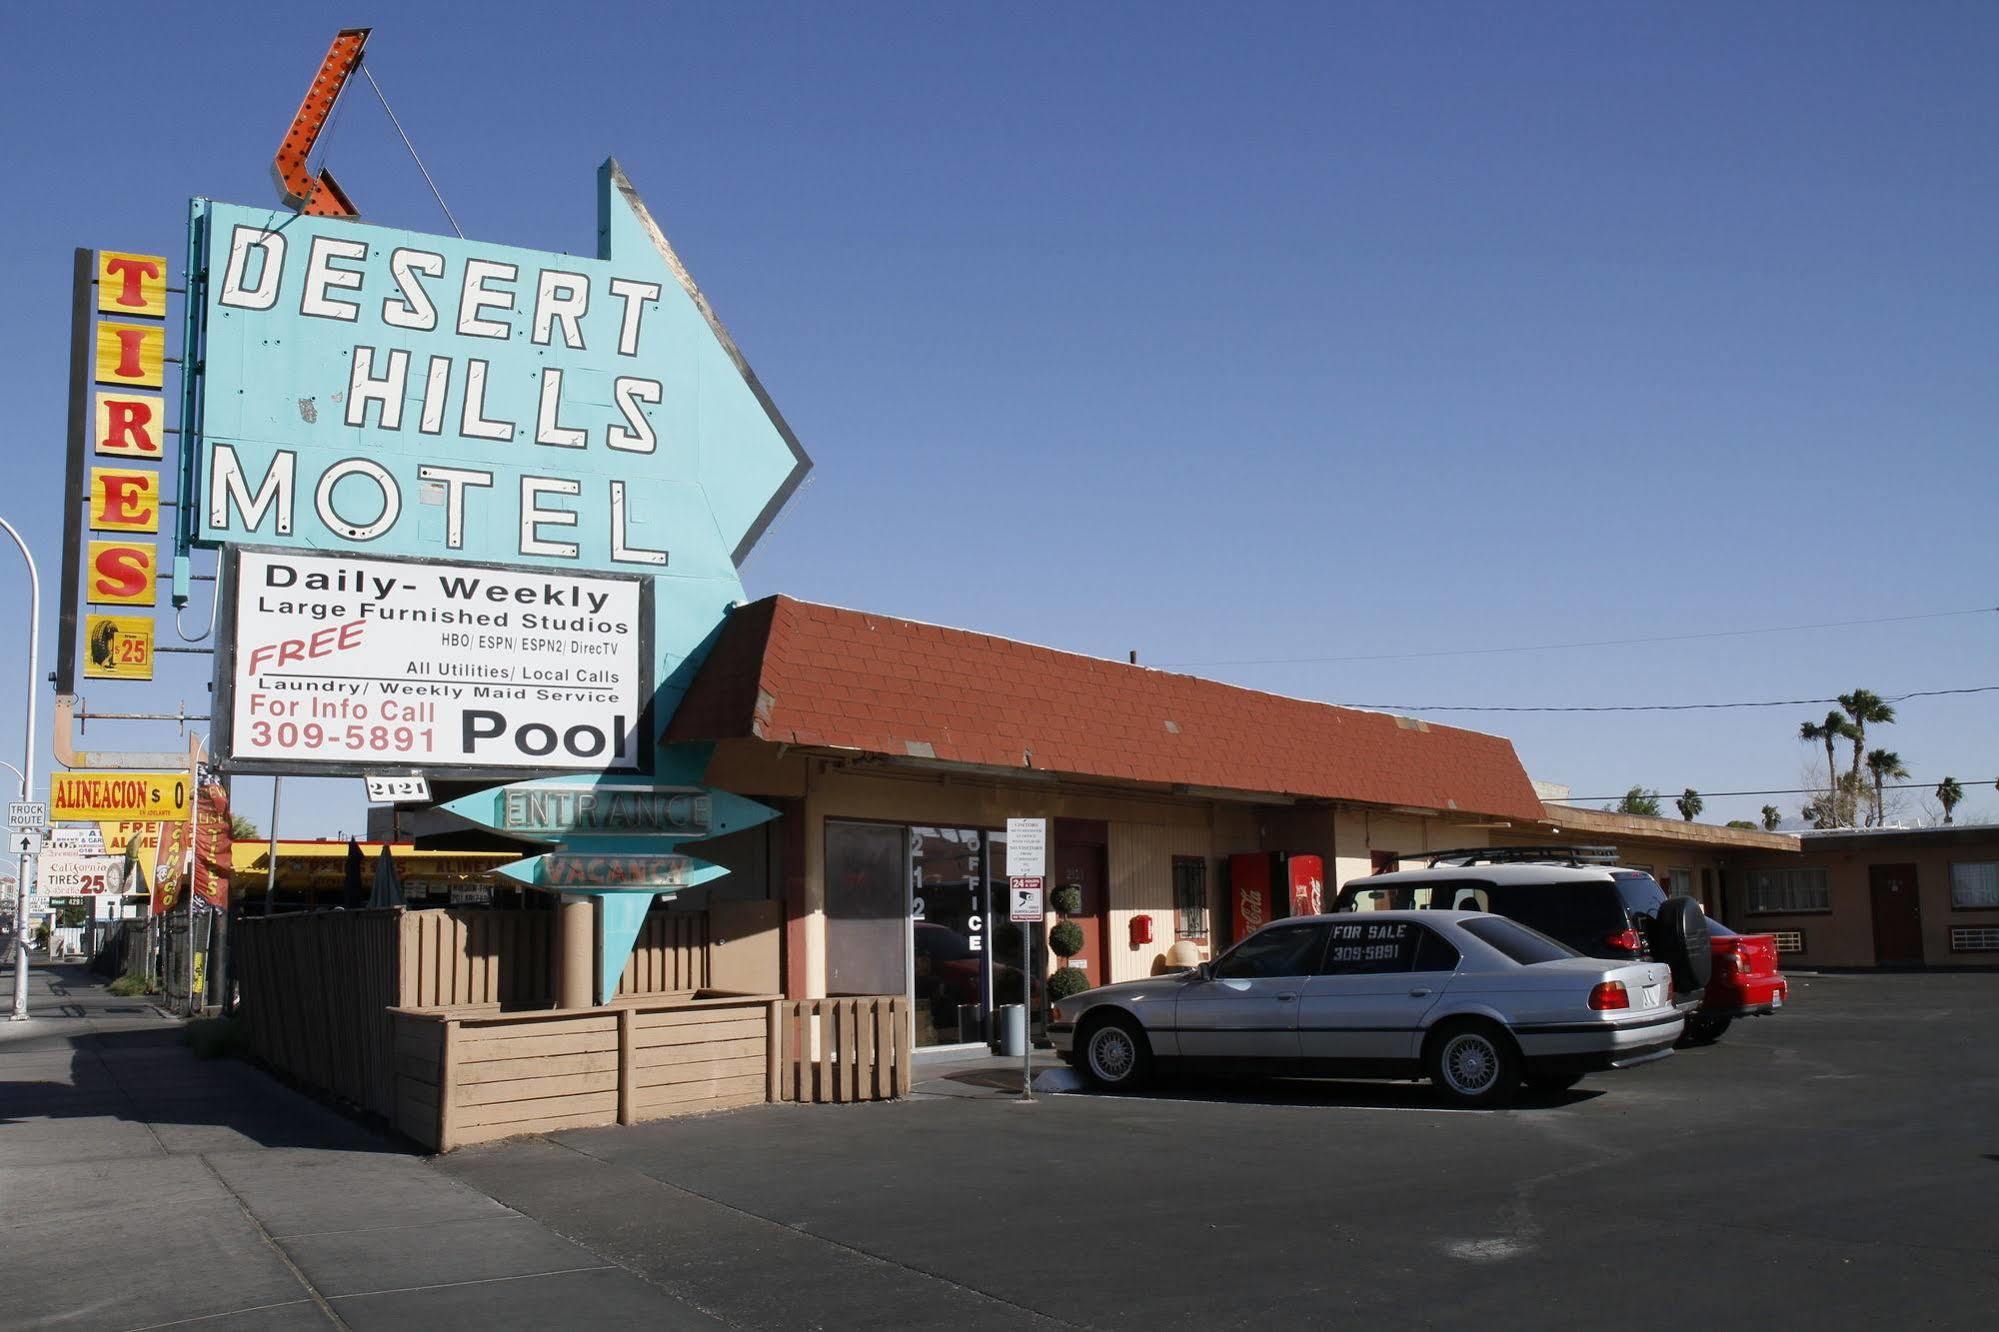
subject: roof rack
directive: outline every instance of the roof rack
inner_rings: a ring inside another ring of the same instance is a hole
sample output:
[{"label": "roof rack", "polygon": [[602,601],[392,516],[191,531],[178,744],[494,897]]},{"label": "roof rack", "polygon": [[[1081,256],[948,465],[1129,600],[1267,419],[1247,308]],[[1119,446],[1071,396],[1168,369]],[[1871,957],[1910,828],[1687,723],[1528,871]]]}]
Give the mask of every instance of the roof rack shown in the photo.
[{"label": "roof rack", "polygon": [[1553,862],[1574,865],[1614,865],[1620,861],[1616,847],[1601,845],[1574,845],[1570,846],[1519,846],[1472,848],[1411,853],[1398,856],[1398,860],[1425,860],[1431,868],[1442,864],[1454,866],[1470,866],[1480,864],[1541,863]]}]

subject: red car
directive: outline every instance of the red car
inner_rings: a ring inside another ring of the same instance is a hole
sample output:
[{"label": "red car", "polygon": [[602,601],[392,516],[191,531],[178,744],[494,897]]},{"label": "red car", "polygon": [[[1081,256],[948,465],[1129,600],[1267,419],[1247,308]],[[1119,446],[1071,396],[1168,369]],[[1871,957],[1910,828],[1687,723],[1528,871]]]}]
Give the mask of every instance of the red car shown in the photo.
[{"label": "red car", "polygon": [[1689,1016],[1683,1043],[1705,1045],[1719,1039],[1737,1017],[1770,1014],[1783,1006],[1788,996],[1788,981],[1780,974],[1775,936],[1767,934],[1739,934],[1710,917],[1708,924],[1713,969],[1699,1009]]}]

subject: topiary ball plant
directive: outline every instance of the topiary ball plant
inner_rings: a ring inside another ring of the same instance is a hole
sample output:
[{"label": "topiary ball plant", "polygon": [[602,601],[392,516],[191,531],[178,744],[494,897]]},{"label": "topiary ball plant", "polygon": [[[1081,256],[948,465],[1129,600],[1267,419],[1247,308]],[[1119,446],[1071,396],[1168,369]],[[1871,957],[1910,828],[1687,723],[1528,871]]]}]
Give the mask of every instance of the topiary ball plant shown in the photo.
[{"label": "topiary ball plant", "polygon": [[1051,903],[1054,911],[1060,915],[1067,916],[1078,914],[1082,911],[1082,892],[1079,886],[1068,885],[1055,889],[1051,896]]},{"label": "topiary ball plant", "polygon": [[1085,941],[1082,928],[1073,921],[1063,921],[1050,930],[1048,936],[1048,948],[1058,956],[1065,958],[1071,957],[1082,951]]},{"label": "topiary ball plant", "polygon": [[1050,1002],[1057,1002],[1092,987],[1083,968],[1063,967],[1052,972],[1045,985]]}]

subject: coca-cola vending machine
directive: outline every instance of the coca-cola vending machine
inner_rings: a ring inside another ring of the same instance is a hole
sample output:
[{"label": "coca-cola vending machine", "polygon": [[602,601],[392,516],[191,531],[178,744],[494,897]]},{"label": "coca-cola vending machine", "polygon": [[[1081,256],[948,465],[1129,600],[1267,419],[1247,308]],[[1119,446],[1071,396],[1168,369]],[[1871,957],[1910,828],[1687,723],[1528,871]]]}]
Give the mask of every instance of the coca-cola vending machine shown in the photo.
[{"label": "coca-cola vending machine", "polygon": [[1320,855],[1279,852],[1233,854],[1229,861],[1231,945],[1271,920],[1292,916],[1317,914],[1325,909],[1324,868]]}]

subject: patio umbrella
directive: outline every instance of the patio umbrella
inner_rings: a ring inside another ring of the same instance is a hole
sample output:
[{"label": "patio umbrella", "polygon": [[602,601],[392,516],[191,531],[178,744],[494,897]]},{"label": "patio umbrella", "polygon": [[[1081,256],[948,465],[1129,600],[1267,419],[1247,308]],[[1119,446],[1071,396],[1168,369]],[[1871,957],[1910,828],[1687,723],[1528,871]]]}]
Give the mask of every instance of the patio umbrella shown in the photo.
[{"label": "patio umbrella", "polygon": [[393,863],[388,845],[384,843],[375,865],[372,891],[368,901],[369,908],[384,908],[402,906],[406,903],[399,875]]},{"label": "patio umbrella", "polygon": [[342,891],[342,906],[350,910],[359,908],[364,900],[363,878],[365,871],[365,858],[356,841],[350,837],[345,864]]}]

